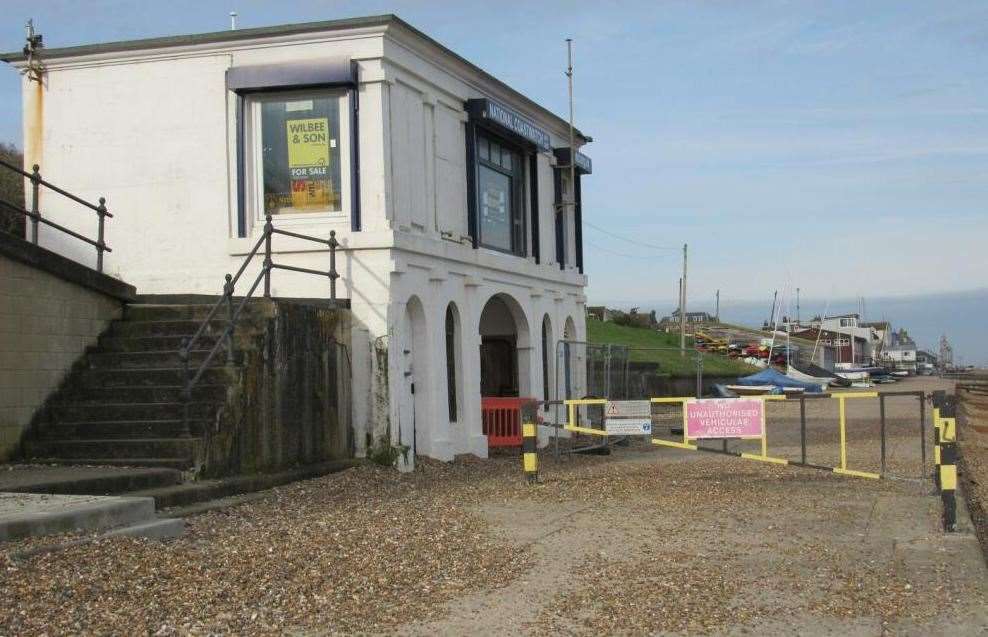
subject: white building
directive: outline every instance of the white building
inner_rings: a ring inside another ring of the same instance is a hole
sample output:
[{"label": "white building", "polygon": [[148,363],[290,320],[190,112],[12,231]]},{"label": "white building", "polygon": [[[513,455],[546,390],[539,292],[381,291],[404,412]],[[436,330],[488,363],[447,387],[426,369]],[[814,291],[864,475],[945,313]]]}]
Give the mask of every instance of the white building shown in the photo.
[{"label": "white building", "polygon": [[909,336],[905,329],[900,329],[896,332],[891,332],[890,343],[882,352],[882,362],[898,370],[916,373],[918,370],[918,355],[916,342]]},{"label": "white building", "polygon": [[[852,353],[852,358],[855,363],[870,364],[876,364],[883,340],[883,336],[870,324],[862,324],[859,315],[855,313],[832,316],[825,316],[822,320],[811,322],[814,326],[829,331],[856,338],[847,340],[856,349]],[[857,338],[864,339],[864,351],[857,351]]]},{"label": "white building", "polygon": [[[580,177],[591,170],[590,158],[577,153],[575,184],[569,179],[570,131],[568,123],[398,18],[388,15],[373,17],[41,50],[31,73],[21,52],[2,57],[23,72],[25,164],[40,164],[43,176],[87,200],[105,195],[111,213],[105,270],[148,294],[219,294],[225,273],[237,271],[257,239],[268,213],[277,228],[328,238],[331,230],[346,249],[339,257],[341,296],[350,298],[352,316],[353,419],[358,456],[381,437],[444,461],[459,453],[488,454],[480,419],[482,393],[550,398],[555,392],[555,344],[562,338],[585,339],[585,278],[582,265]],[[273,242],[278,262],[325,271],[329,254],[324,246],[281,236]],[[272,294],[283,297],[327,297],[327,279],[279,271],[272,278]],[[69,227],[91,233],[67,202],[46,194],[42,213]],[[56,233],[46,234],[47,247],[91,265],[93,254]],[[576,147],[590,140],[576,130]],[[262,266],[255,258],[245,280]]]}]

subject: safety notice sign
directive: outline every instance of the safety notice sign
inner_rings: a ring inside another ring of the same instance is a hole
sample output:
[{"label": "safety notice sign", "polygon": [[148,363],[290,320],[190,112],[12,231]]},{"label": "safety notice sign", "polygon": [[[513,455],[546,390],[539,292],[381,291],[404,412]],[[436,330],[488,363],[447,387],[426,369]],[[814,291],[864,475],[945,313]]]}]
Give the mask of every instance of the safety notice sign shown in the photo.
[{"label": "safety notice sign", "polygon": [[651,435],[651,403],[647,400],[630,400],[626,401],[608,401],[605,406],[605,429],[609,435]]}]

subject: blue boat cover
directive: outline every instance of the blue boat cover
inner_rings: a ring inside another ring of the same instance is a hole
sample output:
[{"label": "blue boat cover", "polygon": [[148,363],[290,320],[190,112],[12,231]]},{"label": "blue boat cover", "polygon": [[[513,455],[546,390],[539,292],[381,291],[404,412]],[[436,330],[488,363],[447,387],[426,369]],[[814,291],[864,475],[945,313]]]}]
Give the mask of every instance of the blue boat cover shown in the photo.
[{"label": "blue boat cover", "polygon": [[821,386],[817,384],[802,381],[791,378],[772,368],[767,368],[759,372],[745,377],[738,378],[738,384],[747,386],[764,385],[773,385],[777,387],[783,387],[802,388],[808,393],[820,393],[823,391]]}]

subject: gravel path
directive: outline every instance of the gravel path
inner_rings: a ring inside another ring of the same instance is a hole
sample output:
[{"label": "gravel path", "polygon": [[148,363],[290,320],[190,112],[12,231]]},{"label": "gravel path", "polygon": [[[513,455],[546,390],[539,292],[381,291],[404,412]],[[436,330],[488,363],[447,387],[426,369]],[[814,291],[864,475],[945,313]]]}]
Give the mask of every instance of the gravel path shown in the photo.
[{"label": "gravel path", "polygon": [[[189,519],[188,536],[167,544],[121,537],[24,558],[11,557],[38,542],[0,545],[0,635],[81,634],[649,634],[980,634],[988,628],[985,567],[973,537],[947,536],[939,529],[939,503],[924,482],[867,480],[635,444],[607,456],[583,456],[557,461],[543,453],[543,484],[528,488],[514,456],[443,464],[423,461],[411,476],[368,466],[277,489],[254,502]],[[855,454],[874,448],[874,440],[862,437]],[[821,440],[810,449],[823,454],[832,444]]]}]

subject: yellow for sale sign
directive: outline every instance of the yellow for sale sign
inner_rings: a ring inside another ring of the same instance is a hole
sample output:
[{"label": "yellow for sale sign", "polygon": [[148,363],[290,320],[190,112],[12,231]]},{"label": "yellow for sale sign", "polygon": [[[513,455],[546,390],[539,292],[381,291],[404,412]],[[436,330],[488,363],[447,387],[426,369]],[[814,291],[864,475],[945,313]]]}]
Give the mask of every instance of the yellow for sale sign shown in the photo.
[{"label": "yellow for sale sign", "polygon": [[294,208],[328,207],[335,198],[331,183],[329,170],[330,156],[329,124],[327,118],[287,119],[286,126],[289,167],[292,179],[292,204]]}]

